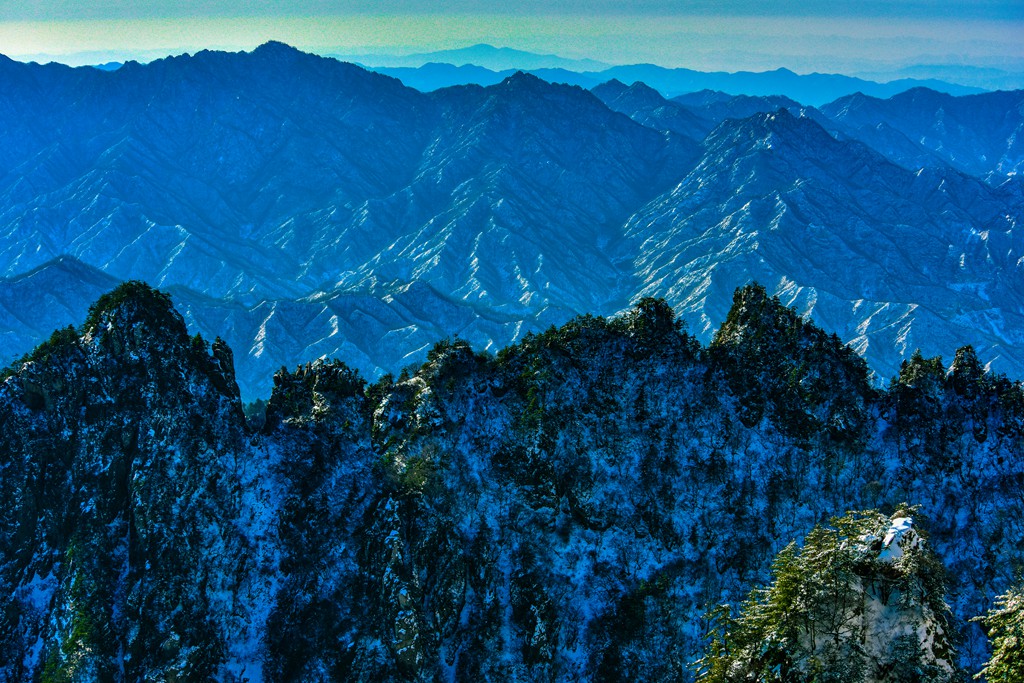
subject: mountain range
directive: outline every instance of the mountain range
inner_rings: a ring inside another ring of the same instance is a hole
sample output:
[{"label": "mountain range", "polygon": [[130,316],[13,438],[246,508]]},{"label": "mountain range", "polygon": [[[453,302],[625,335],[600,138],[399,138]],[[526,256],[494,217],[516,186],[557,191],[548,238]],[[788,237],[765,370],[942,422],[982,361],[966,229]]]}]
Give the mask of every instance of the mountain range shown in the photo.
[{"label": "mountain range", "polygon": [[459,67],[470,65],[478,66],[490,71],[544,69],[562,69],[578,72],[595,72],[610,68],[610,64],[591,59],[573,59],[551,54],[542,54],[505,47],[497,47],[487,44],[478,44],[467,47],[406,55],[372,54],[359,55],[341,54],[327,55],[346,61],[378,67],[419,67],[429,63],[448,64]]},{"label": "mountain range", "polygon": [[527,67],[493,70],[473,63],[455,64],[444,62],[429,62],[420,66],[373,66],[371,70],[398,78],[411,87],[424,91],[431,91],[456,85],[493,85],[521,70],[550,82],[577,85],[589,89],[612,79],[630,83],[643,83],[655,88],[669,98],[701,90],[720,91],[736,95],[761,96],[783,95],[810,105],[821,105],[843,96],[859,93],[885,98],[916,88],[926,88],[953,95],[980,94],[982,89],[931,79],[899,79],[883,83],[837,74],[798,74],[784,68],[763,72],[703,72],[680,68],[667,68],[649,64],[608,67],[599,71],[579,71],[566,67]]},{"label": "mountain range", "polygon": [[821,104],[841,96],[858,92],[884,98],[917,87],[925,87],[950,94],[959,95],[999,89],[1019,89],[1022,83],[1020,75],[994,69],[926,65],[865,77],[818,73],[798,74],[784,68],[761,72],[704,72],[682,68],[667,68],[651,64],[613,65],[589,59],[574,59],[482,44],[463,48],[405,55],[369,54],[328,55],[397,77],[409,86],[425,91],[465,84],[493,85],[520,70],[532,73],[548,81],[568,83],[590,88],[612,79],[620,79],[628,83],[643,82],[656,87],[669,97],[702,89],[721,90],[732,94],[761,95],[784,94],[810,105]]},{"label": "mountain range", "polygon": [[460,86],[423,93],[381,74],[270,42],[250,53],[205,52],[108,70],[0,62],[0,328],[8,363],[53,331],[80,318],[97,295],[118,280],[142,279],[168,291],[190,325],[207,337],[221,336],[236,350],[237,378],[245,400],[267,395],[274,370],[325,355],[343,357],[371,377],[419,361],[438,339],[457,335],[491,351],[581,313],[615,314],[645,296],[665,296],[699,338],[709,340],[738,286],[755,279],[854,346],[885,381],[915,349],[947,356],[968,342],[993,369],[1024,376],[1024,339],[1021,222],[1024,194],[1019,178],[1024,92],[953,96],[919,89],[883,100],[859,94],[814,109],[794,99],[699,93],[668,100],[655,88],[613,80],[590,91],[516,72],[493,86]]}]

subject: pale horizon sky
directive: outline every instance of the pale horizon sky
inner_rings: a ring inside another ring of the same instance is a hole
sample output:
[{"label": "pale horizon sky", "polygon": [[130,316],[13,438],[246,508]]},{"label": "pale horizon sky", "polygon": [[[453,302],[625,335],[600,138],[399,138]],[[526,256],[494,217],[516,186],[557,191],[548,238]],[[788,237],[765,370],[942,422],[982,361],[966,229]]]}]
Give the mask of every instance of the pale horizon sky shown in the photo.
[{"label": "pale horizon sky", "polygon": [[491,3],[461,0],[441,4],[424,0],[363,0],[258,0],[244,4],[227,0],[200,0],[186,4],[152,0],[137,0],[129,6],[112,1],[38,0],[29,3],[0,0],[0,53],[16,59],[81,64],[134,59],[141,61],[203,49],[248,50],[270,39],[322,54],[405,54],[463,47],[479,43],[619,64],[645,62],[705,70],[765,70],[784,67],[803,73],[814,71],[849,73],[883,72],[920,64],[994,68],[1014,72],[1024,72],[1024,2],[1003,0],[950,3],[931,0],[844,3],[837,15],[835,3],[782,0],[769,4],[748,0],[683,2],[668,0],[642,0],[626,3],[615,0],[529,0],[510,3],[498,14]]}]

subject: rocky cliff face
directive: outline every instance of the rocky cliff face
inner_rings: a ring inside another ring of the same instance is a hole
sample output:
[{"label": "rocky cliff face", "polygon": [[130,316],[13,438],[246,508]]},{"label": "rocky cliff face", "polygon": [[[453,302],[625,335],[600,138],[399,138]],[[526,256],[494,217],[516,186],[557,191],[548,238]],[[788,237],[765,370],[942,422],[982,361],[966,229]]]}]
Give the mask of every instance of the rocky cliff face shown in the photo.
[{"label": "rocky cliff face", "polygon": [[320,362],[278,374],[260,431],[244,421],[227,346],[190,336],[164,294],[133,283],[99,300],[82,328],[62,331],[7,373],[0,388],[0,615],[0,680],[117,680],[214,678],[220,680],[679,680],[704,650],[708,625],[700,615],[720,602],[739,604],[751,587],[767,582],[774,555],[831,516],[853,509],[896,510],[903,501],[918,505],[933,548],[947,568],[952,627],[960,633],[959,662],[975,670],[985,658],[985,637],[968,619],[984,613],[1013,580],[1020,556],[1024,389],[1004,378],[986,374],[970,348],[961,350],[949,375],[937,361],[914,357],[887,391],[872,389],[862,359],[755,286],[741,291],[713,346],[704,349],[662,301],[647,299],[617,319],[582,317],[488,356],[457,340],[436,344],[418,370],[368,385],[344,363]]},{"label": "rocky cliff face", "polygon": [[[143,679],[150,676],[206,677],[218,671],[231,649],[221,625],[211,622],[211,614],[230,615],[239,561],[249,540],[239,530],[247,514],[241,502],[255,463],[247,460],[246,433],[229,351],[219,342],[211,351],[201,338],[190,338],[166,296],[143,286],[128,286],[98,301],[81,331],[59,331],[4,382],[0,436],[2,467],[5,626],[0,637],[6,680]],[[245,624],[244,608],[236,624]]]}]

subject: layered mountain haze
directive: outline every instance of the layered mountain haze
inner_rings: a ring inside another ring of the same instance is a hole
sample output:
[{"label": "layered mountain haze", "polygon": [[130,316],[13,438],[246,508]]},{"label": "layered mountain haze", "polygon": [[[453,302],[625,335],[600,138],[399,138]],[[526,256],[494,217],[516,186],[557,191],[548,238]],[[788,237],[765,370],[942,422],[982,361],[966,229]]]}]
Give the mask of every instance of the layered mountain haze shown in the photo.
[{"label": "layered mountain haze", "polygon": [[458,85],[494,85],[520,69],[549,81],[591,88],[610,80],[619,80],[628,84],[643,83],[654,87],[670,98],[702,90],[724,91],[734,95],[759,96],[787,96],[810,105],[819,105],[857,92],[884,98],[916,88],[927,88],[956,96],[984,92],[980,88],[934,79],[901,78],[880,82],[838,74],[816,73],[799,74],[784,68],[759,72],[705,72],[682,68],[667,68],[652,64],[638,64],[611,66],[515,51],[504,51],[484,46],[469,49],[399,57],[363,55],[342,58],[366,65],[374,71],[400,79],[403,83],[425,92]]},{"label": "layered mountain haze", "polygon": [[18,349],[30,349],[56,329],[83,317],[82,299],[97,298],[117,284],[117,279],[85,265],[71,257],[61,257],[24,274],[0,280],[0,310],[5,325],[0,338],[8,354]]},{"label": "layered mountain haze", "polygon": [[9,363],[57,328],[79,320],[99,291],[118,280],[140,279],[167,290],[190,325],[209,338],[221,336],[236,350],[237,378],[245,399],[267,394],[273,370],[321,357],[344,357],[371,378],[421,360],[436,339],[457,335],[492,351],[580,313],[615,314],[645,295],[665,296],[702,340],[709,340],[736,287],[756,279],[855,345],[881,379],[890,378],[914,349],[947,357],[967,342],[995,369],[1024,376],[1020,315],[1022,245],[1016,227],[1024,210],[1024,194],[1018,178],[1019,93],[991,93],[959,98],[920,91],[865,107],[837,103],[813,110],[785,98],[698,93],[672,102],[650,87],[613,81],[589,91],[517,73],[490,87],[460,86],[423,94],[381,74],[270,42],[250,53],[204,52],[111,70],[0,62],[0,322]]},{"label": "layered mountain haze", "polygon": [[[690,109],[667,100],[656,90],[640,82],[628,86],[620,81],[613,79],[593,88],[592,92],[612,110],[626,115],[640,124],[658,130],[672,131],[693,139],[703,139],[726,116],[717,117],[718,112],[713,112],[700,108]],[[731,96],[723,95],[727,100],[733,100]]]},{"label": "layered mountain haze", "polygon": [[445,64],[458,67],[467,66],[475,66],[493,71],[512,70],[551,69],[563,69],[577,72],[590,71],[599,71],[609,68],[609,64],[590,59],[570,59],[551,54],[539,54],[532,52],[504,47],[500,48],[487,44],[478,44],[463,48],[411,54],[402,56],[381,54],[351,55],[330,55],[342,60],[379,67],[392,67],[415,68],[430,64]]}]

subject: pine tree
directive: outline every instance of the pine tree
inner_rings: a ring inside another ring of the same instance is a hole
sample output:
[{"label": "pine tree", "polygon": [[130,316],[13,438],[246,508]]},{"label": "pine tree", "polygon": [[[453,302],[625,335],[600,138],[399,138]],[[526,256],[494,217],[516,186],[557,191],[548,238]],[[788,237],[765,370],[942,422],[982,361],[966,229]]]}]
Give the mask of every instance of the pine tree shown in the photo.
[{"label": "pine tree", "polygon": [[928,682],[952,681],[958,676],[948,620],[950,612],[943,599],[942,568],[913,521],[917,510],[904,506],[890,517],[875,511],[851,513],[809,533],[800,549],[793,543],[777,555],[772,571],[774,579],[770,587],[753,591],[736,618],[719,612],[708,655],[699,662],[698,680],[708,683],[750,681],[864,683]]},{"label": "pine tree", "polygon": [[1015,683],[1024,680],[1024,588],[1014,587],[998,598],[995,607],[986,615],[977,619],[988,629],[992,647],[992,656],[976,678],[985,680],[989,683]]}]

